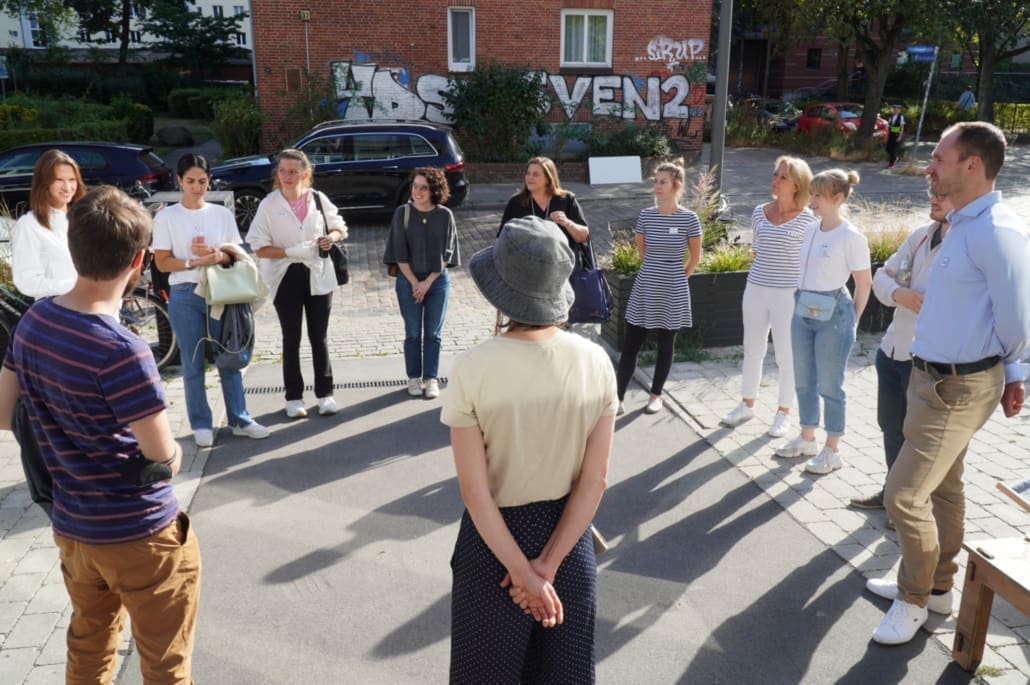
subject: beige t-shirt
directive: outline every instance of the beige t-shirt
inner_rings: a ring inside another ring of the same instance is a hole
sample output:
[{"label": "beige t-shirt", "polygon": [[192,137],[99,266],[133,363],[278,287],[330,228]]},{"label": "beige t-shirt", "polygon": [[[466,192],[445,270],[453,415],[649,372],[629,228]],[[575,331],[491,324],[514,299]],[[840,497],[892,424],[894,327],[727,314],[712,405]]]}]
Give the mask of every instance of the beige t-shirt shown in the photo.
[{"label": "beige t-shirt", "polygon": [[560,330],[546,341],[531,341],[494,336],[459,356],[454,363],[443,398],[441,421],[451,427],[479,427],[484,437],[490,490],[497,506],[504,507],[562,498],[570,492],[582,465],[587,438],[601,416],[614,415],[618,406],[615,373],[611,362],[599,345],[572,334]]}]

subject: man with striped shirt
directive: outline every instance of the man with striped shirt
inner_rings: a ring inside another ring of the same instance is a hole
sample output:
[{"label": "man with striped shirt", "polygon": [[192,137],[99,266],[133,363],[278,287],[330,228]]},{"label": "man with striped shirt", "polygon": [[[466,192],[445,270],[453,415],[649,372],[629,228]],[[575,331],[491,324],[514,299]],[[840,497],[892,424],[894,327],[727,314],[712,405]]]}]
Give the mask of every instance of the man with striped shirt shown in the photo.
[{"label": "man with striped shirt", "polygon": [[170,479],[180,469],[182,453],[170,430],[162,384],[149,346],[118,323],[122,297],[137,283],[151,232],[150,213],[121,191],[106,185],[91,191],[69,209],[68,245],[79,278],[66,295],[38,300],[20,322],[0,370],[0,429],[9,429],[17,393],[27,405],[31,426],[53,480],[53,530],[73,611],[68,628],[66,682],[112,682],[122,626],[128,612],[145,682],[149,685],[191,683],[190,664],[200,585],[199,545],[172,491]]}]

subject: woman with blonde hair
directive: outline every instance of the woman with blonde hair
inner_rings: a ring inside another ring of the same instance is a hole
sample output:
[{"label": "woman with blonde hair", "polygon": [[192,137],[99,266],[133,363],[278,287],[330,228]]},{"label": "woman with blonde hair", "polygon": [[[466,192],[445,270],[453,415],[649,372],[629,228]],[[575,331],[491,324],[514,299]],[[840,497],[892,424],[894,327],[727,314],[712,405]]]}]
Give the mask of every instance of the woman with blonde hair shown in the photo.
[{"label": "woman with blonde hair", "polygon": [[655,206],[640,210],[635,229],[636,247],[642,258],[641,267],[633,283],[626,313],[626,327],[618,369],[619,414],[624,412],[623,399],[636,366],[637,356],[649,333],[654,333],[658,340],[658,353],[646,413],[656,413],[664,407],[661,393],[673,360],[675,338],[678,329],[693,325],[688,280],[700,260],[702,248],[702,227],[697,215],[678,203],[684,187],[685,173],[682,163],[663,163],[657,167],[654,178]]},{"label": "woman with blonde hair", "polygon": [[[801,249],[801,272],[797,282],[796,304],[791,326],[795,382],[799,408],[800,434],[777,449],[775,455],[785,458],[811,457],[805,464],[805,471],[818,475],[827,474],[843,466],[838,443],[845,430],[846,397],[844,387],[846,365],[856,337],[856,326],[868,301],[872,285],[871,262],[867,239],[855,226],[842,217],[842,209],[860,177],[856,172],[833,169],[816,174],[811,183],[811,207],[819,221],[812,223],[807,230]],[[819,450],[814,431],[820,421],[820,396],[823,404],[826,439],[823,449]],[[854,299],[845,286],[850,276],[855,280]]]},{"label": "woman with blonde hair", "polygon": [[301,322],[305,317],[314,370],[314,389],[320,415],[333,415],[338,410],[333,397],[334,384],[327,339],[333,292],[337,286],[335,271],[327,253],[331,244],[347,238],[347,226],[328,196],[312,188],[312,165],[301,150],[285,149],[278,155],[273,192],[261,201],[248,231],[246,240],[259,260],[262,275],[271,294],[282,332],[285,411],[289,418],[302,418],[308,416],[303,396],[305,386],[300,363]]},{"label": "woman with blonde hair", "polygon": [[29,199],[30,211],[17,220],[12,230],[12,277],[16,288],[22,293],[34,298],[64,294],[72,288],[77,276],[67,245],[68,215],[69,204],[83,197],[86,191],[78,165],[69,155],[57,149],[50,149],[41,155],[34,166]]},{"label": "woman with blonde hair", "polygon": [[555,163],[548,157],[534,157],[528,161],[522,189],[510,198],[504,210],[498,232],[510,219],[532,216],[550,220],[557,224],[567,239],[571,247],[575,248],[577,243],[585,243],[589,238],[589,229],[581,208],[573,193],[562,188]]},{"label": "woman with blonde hair", "polygon": [[721,420],[724,426],[735,427],[753,418],[755,400],[757,396],[771,328],[778,371],[778,408],[767,434],[775,438],[785,437],[790,427],[790,411],[795,395],[793,361],[791,347],[791,324],[794,306],[794,294],[800,269],[800,251],[806,228],[816,219],[808,207],[812,174],[807,162],[795,157],[781,156],[776,160],[771,186],[772,201],[756,206],[751,219],[753,261],[742,301],[744,354],[742,369],[742,401]]}]

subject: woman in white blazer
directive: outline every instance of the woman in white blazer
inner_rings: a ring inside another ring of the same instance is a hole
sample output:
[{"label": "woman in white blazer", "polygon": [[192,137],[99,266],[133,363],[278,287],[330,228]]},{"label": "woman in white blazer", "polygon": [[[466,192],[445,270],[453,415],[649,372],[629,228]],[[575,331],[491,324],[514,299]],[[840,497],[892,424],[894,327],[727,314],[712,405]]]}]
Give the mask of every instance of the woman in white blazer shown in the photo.
[{"label": "woman in white blazer", "polygon": [[330,244],[347,238],[347,226],[336,208],[324,194],[312,188],[312,166],[304,153],[295,149],[285,149],[278,155],[274,191],[262,200],[249,229],[246,240],[258,258],[262,275],[271,293],[282,331],[283,369],[287,417],[299,419],[308,415],[303,398],[304,383],[300,362],[300,348],[302,317],[306,319],[315,377],[314,388],[320,415],[330,415],[338,411],[333,396],[333,376],[328,350],[327,331],[336,279],[328,249]]}]

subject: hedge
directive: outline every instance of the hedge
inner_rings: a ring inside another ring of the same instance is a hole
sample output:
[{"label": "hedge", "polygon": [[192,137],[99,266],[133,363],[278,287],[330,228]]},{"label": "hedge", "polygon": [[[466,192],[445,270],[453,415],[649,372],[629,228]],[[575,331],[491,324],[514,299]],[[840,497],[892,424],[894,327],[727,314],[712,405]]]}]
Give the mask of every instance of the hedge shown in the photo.
[{"label": "hedge", "polygon": [[122,141],[128,139],[127,123],[124,119],[117,121],[93,121],[60,128],[42,128],[7,130],[0,130],[0,150],[32,143],[83,140],[110,141]]}]

